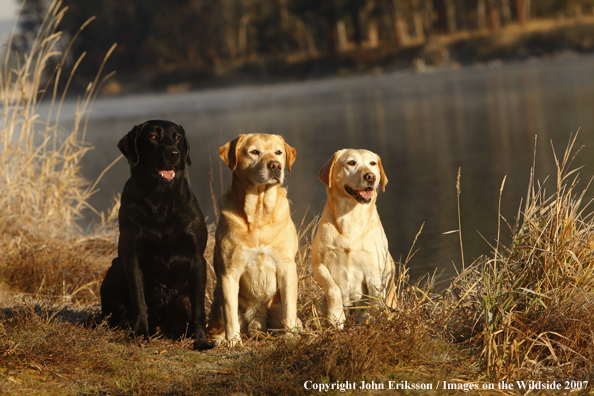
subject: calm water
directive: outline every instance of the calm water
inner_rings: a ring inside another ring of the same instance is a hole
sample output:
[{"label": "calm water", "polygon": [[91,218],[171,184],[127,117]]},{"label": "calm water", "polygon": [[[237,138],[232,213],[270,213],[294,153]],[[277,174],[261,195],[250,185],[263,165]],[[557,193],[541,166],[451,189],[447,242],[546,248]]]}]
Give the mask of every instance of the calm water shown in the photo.
[{"label": "calm water", "polygon": [[[586,182],[594,172],[594,57],[589,56],[456,70],[444,70],[426,74],[398,73],[259,87],[247,87],[172,95],[134,96],[97,101],[89,123],[88,139],[96,148],[85,159],[83,171],[91,181],[118,155],[117,141],[135,125],[149,119],[168,119],[183,125],[189,136],[193,165],[190,170],[192,186],[206,215],[214,221],[208,178],[210,145],[215,172],[215,191],[220,194],[218,147],[238,134],[256,132],[281,134],[297,151],[297,160],[288,179],[294,221],[299,225],[304,217],[308,221],[321,210],[325,200],[325,187],[317,178],[318,171],[336,150],[347,147],[371,149],[381,156],[389,181],[386,192],[379,195],[378,206],[394,258],[406,258],[416,233],[424,222],[424,228],[416,246],[419,250],[409,264],[413,279],[436,270],[446,279],[454,274],[454,264],[460,266],[461,258],[458,235],[442,233],[457,229],[456,176],[461,167],[461,202],[465,263],[491,250],[478,231],[491,243],[496,238],[498,196],[503,177],[507,175],[502,201],[502,214],[513,224],[521,200],[526,194],[534,147],[534,136],[538,135],[536,171],[539,180],[554,174],[554,161],[551,151],[551,140],[558,151],[563,151],[571,133],[581,128],[578,143],[587,145],[575,163],[587,165],[580,173]],[[129,173],[127,163],[122,159],[101,181],[93,205],[103,211],[113,196],[122,189]],[[230,171],[223,165],[224,185],[230,181]],[[551,192],[555,185],[551,179],[548,185]]]}]

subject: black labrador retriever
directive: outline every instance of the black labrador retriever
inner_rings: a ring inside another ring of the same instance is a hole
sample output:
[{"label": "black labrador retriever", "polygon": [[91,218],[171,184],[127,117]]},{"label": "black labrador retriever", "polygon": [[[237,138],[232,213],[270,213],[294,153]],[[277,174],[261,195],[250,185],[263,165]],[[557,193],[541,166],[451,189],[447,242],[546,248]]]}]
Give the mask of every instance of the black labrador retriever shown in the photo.
[{"label": "black labrador retriever", "polygon": [[193,334],[195,338],[194,348],[200,350],[212,348],[205,331],[205,308],[206,262],[203,255],[207,241],[207,230],[203,214],[184,174],[186,166],[191,164],[189,153],[189,144],[182,127],[169,121],[151,120],[137,126],[119,141],[118,147],[127,159],[131,167],[131,176],[126,183],[121,198],[121,206],[119,212],[119,230],[118,255],[107,272],[101,288],[102,313],[107,318],[110,326],[130,327],[136,335],[146,337],[160,331],[170,338],[178,338],[185,334]]}]

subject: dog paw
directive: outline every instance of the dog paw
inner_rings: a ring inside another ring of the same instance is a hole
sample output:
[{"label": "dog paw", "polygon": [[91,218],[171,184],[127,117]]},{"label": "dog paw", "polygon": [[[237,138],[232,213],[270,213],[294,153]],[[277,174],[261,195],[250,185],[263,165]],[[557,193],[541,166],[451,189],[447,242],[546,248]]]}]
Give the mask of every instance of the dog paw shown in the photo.
[{"label": "dog paw", "polygon": [[292,328],[286,330],[284,336],[289,338],[294,336],[303,333],[304,329],[303,325],[300,323],[298,323],[298,325]]},{"label": "dog paw", "polygon": [[301,336],[300,335],[301,330],[295,330],[291,331],[284,331],[279,334],[279,338],[286,339],[290,339]]},{"label": "dog paw", "polygon": [[376,320],[374,317],[367,313],[363,315],[361,315],[361,322],[365,324],[366,325],[375,325],[377,321]]},{"label": "dog paw", "polygon": [[333,322],[333,324],[337,330],[343,330],[344,328],[344,322],[338,322],[340,323]]},{"label": "dog paw", "polygon": [[303,333],[304,329],[302,324],[299,320],[294,327],[290,328],[286,328],[281,330],[277,330],[275,333],[275,336],[285,339],[290,339],[296,337],[298,337]]},{"label": "dog paw", "polygon": [[253,337],[267,331],[266,326],[266,325],[264,321],[260,319],[255,319],[249,323],[248,328],[248,335],[249,337]]},{"label": "dog paw", "polygon": [[132,332],[133,330],[134,335],[148,339],[149,337],[149,333],[148,318],[144,315],[139,315],[132,327]]},{"label": "dog paw", "polygon": [[295,328],[291,330],[298,332],[302,332],[304,328],[303,323],[301,319],[302,318],[297,317],[296,322]]},{"label": "dog paw", "polygon": [[200,339],[196,339],[194,343],[194,350],[202,351],[211,349],[215,347],[216,343],[212,342],[207,341],[209,340]]},{"label": "dog paw", "polygon": [[344,314],[342,315],[341,315],[332,314],[328,316],[329,321],[332,326],[339,330],[344,330],[345,318]]},{"label": "dog paw", "polygon": [[243,344],[241,338],[238,336],[235,337],[229,340],[225,340],[224,344],[225,344],[226,347],[231,348],[239,347],[243,346]]}]

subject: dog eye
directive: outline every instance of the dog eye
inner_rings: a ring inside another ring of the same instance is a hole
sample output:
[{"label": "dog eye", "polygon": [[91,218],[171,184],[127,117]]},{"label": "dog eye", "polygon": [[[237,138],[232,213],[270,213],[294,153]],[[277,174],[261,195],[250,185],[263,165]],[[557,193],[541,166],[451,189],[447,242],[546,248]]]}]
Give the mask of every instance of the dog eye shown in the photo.
[{"label": "dog eye", "polygon": [[355,165],[356,165],[356,161],[352,160],[350,161],[348,161],[347,164],[352,166]]},{"label": "dog eye", "polygon": [[176,140],[180,140],[181,136],[182,135],[175,135],[174,138]]},{"label": "dog eye", "polygon": [[261,153],[257,150],[253,150],[252,149],[251,154],[255,155],[259,155]]},{"label": "dog eye", "polygon": [[281,155],[282,153],[282,151],[278,150],[274,153],[277,155]]},{"label": "dog eye", "polygon": [[157,138],[157,136],[155,135],[151,135],[149,136],[151,140],[156,140]]},{"label": "dog eye", "polygon": [[377,165],[378,164],[374,161],[373,161],[369,164],[373,166]]}]

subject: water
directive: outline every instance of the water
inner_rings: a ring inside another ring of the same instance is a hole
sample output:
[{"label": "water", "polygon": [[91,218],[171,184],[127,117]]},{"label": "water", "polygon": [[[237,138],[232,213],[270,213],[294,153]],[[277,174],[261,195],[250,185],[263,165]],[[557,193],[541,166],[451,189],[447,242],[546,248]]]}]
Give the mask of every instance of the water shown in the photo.
[{"label": "water", "polygon": [[[461,169],[461,210],[465,263],[489,252],[497,234],[499,192],[503,179],[507,176],[502,197],[502,215],[513,224],[522,198],[526,196],[535,140],[537,134],[536,178],[543,180],[550,174],[553,179],[547,182],[550,192],[554,188],[554,162],[550,141],[561,154],[571,135],[581,127],[577,145],[587,145],[575,162],[585,166],[581,171],[584,186],[593,173],[592,161],[594,142],[594,56],[582,56],[459,70],[443,70],[422,74],[404,72],[257,87],[246,87],[170,95],[131,96],[97,100],[90,120],[87,139],[96,147],[85,159],[82,170],[91,181],[120,154],[116,146],[119,139],[135,125],[150,119],[167,119],[183,125],[189,137],[192,157],[191,182],[205,215],[215,221],[208,174],[210,168],[209,149],[212,156],[215,195],[221,194],[218,147],[239,134],[252,132],[281,134],[297,151],[297,161],[287,179],[295,224],[307,222],[323,208],[326,187],[317,178],[318,171],[336,150],[349,147],[370,149],[381,156],[389,181],[386,191],[378,197],[378,207],[394,259],[405,259],[422,224],[424,228],[415,245],[418,250],[409,263],[413,280],[435,271],[442,274],[444,285],[462,263],[458,233],[446,233],[458,229],[456,190],[457,172]],[[129,173],[126,161],[122,160],[103,177],[92,203],[99,210],[105,210],[113,196],[122,189]],[[222,172],[225,186],[230,181],[230,170],[223,164]],[[509,240],[509,231],[502,227],[503,241]]]}]

